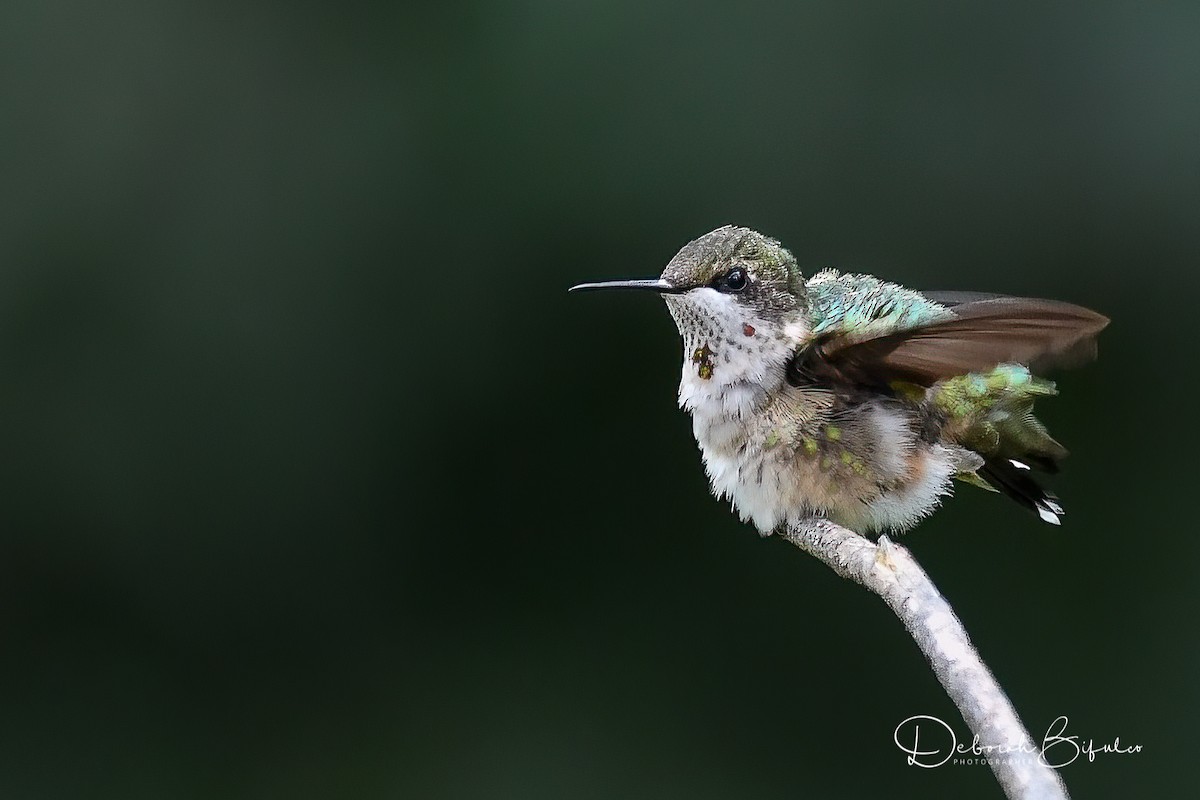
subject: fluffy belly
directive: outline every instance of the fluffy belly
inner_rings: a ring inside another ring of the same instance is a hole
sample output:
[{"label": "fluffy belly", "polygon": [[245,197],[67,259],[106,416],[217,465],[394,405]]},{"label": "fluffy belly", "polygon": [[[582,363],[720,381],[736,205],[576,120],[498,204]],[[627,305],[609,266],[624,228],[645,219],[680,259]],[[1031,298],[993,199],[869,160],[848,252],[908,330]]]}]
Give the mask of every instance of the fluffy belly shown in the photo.
[{"label": "fluffy belly", "polygon": [[717,498],[730,499],[737,514],[767,536],[780,526],[823,515],[860,533],[875,531],[902,531],[916,524],[936,507],[939,497],[949,493],[951,480],[961,459],[957,449],[935,444],[879,439],[871,444],[848,442],[837,427],[817,430],[776,437],[734,419],[720,422],[698,422],[695,427],[712,489]]}]

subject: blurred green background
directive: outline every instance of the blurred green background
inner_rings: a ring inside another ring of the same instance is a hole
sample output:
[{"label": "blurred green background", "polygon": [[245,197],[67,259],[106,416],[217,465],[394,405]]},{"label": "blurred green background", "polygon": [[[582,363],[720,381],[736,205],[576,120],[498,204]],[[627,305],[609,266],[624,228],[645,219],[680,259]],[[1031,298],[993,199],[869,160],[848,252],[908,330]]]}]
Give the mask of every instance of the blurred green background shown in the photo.
[{"label": "blurred green background", "polygon": [[1145,745],[1144,753],[1077,762],[1063,772],[1076,797],[1186,795],[1200,698],[1194,493],[1196,302],[1200,279],[1200,7],[1196,3],[978,4],[523,2],[372,3],[13,2],[0,5],[0,454],[0,796],[7,798],[596,798],[999,797],[986,767],[907,768],[891,734],[902,718],[932,713],[964,728],[899,624],[879,601],[780,541],[762,540],[709,496],[688,420],[674,405],[680,346],[662,304],[651,297],[566,296],[579,280],[653,276],[687,240],[730,221],[780,237],[809,273],[830,264],[925,288],[996,291],[1077,301],[1113,316],[1096,364],[1065,375],[1041,415],[1074,453],[1055,485],[1070,515],[1057,531],[1005,500],[968,488],[905,540],[946,593],[1036,736],[1062,713],[1081,737]]}]

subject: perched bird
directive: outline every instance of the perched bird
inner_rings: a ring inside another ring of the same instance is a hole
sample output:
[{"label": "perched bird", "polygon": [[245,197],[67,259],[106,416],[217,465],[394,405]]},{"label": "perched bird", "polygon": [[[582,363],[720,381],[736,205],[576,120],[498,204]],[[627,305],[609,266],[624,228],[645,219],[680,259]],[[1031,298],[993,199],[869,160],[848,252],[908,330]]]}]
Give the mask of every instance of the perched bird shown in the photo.
[{"label": "perched bird", "polygon": [[660,293],[675,321],[685,346],[678,404],[689,413],[714,495],[730,499],[738,514],[765,535],[781,527],[824,518],[863,533],[905,531],[932,512],[956,479],[1005,494],[1050,523],[1059,524],[1064,508],[1034,479],[1034,472],[1054,473],[1066,451],[1031,413],[1036,398],[1056,394],[1054,384],[1033,374],[1047,367],[1076,364],[1095,356],[1095,337],[1109,322],[1103,315],[1069,303],[977,293],[917,292],[873,277],[825,270],[805,280],[793,255],[775,240],[746,228],[725,226],[684,245],[657,279],[580,284],[571,290],[638,289]]}]

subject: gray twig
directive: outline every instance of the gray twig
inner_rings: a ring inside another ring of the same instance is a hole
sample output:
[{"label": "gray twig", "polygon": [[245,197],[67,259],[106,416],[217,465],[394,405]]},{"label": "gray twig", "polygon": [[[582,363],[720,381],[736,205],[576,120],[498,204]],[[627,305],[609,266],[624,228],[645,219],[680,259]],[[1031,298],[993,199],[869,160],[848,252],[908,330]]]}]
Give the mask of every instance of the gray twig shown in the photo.
[{"label": "gray twig", "polygon": [[902,622],[931,665],[936,676],[984,750],[1001,787],[1010,800],[1067,800],[1068,794],[1059,774],[1045,764],[1007,697],[974,648],[960,620],[910,552],[881,535],[877,543],[826,520],[816,520],[784,532],[783,538],[824,562],[839,575],[860,584],[881,597]]}]

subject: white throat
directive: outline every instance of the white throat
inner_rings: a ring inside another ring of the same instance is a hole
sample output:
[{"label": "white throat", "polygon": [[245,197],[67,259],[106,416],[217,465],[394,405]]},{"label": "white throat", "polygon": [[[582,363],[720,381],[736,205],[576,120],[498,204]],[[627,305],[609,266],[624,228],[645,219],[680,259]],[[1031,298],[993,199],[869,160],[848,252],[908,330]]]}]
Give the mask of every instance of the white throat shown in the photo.
[{"label": "white throat", "polygon": [[808,336],[807,326],[800,320],[785,326],[761,318],[741,306],[730,296],[706,288],[664,298],[683,338],[684,347],[678,405],[693,415],[698,439],[701,434],[702,423],[743,419],[767,402],[783,385],[787,362]]}]

